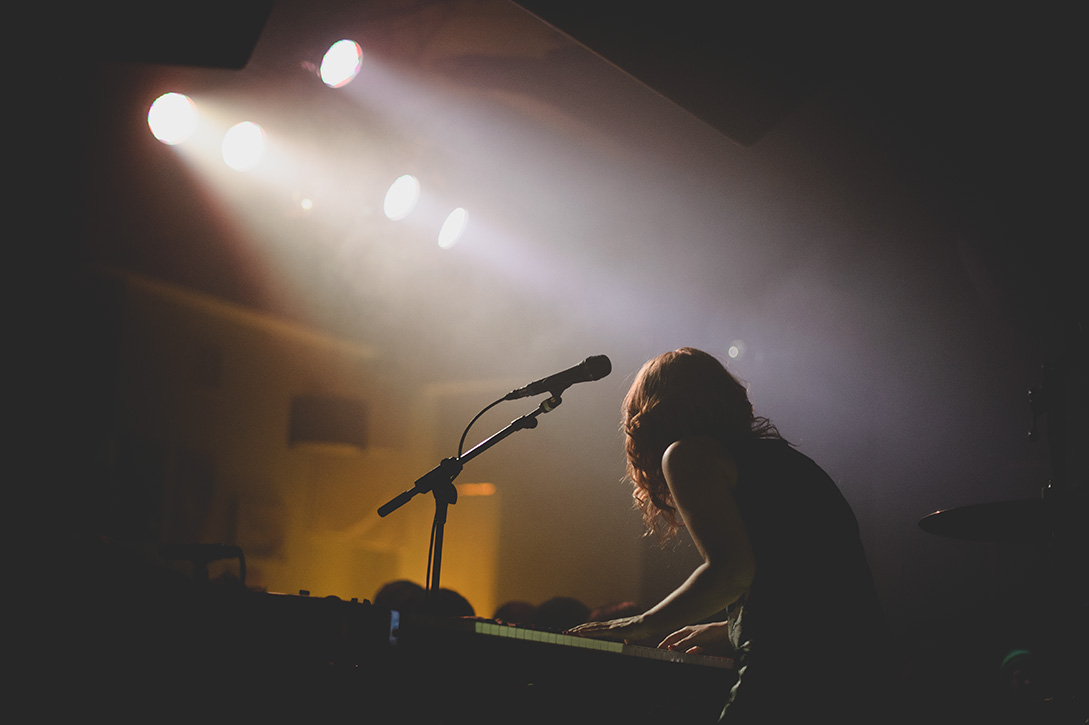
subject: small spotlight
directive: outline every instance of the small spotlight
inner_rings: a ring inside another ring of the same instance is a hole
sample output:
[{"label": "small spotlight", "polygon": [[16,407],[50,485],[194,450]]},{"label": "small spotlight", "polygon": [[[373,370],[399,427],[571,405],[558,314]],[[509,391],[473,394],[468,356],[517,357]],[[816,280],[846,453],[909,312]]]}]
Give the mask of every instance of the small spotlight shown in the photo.
[{"label": "small spotlight", "polygon": [[237,171],[246,171],[255,167],[262,159],[265,151],[266,141],[265,133],[261,126],[255,123],[247,121],[237,124],[228,130],[224,136],[222,144],[222,158],[229,167]]},{"label": "small spotlight", "polygon": [[150,106],[147,117],[149,128],[156,139],[167,145],[177,145],[189,139],[196,130],[197,112],[195,104],[188,96],[178,93],[166,93],[155,100]]},{"label": "small spotlight", "polygon": [[460,207],[455,209],[448,215],[441,228],[438,238],[438,244],[441,248],[446,249],[451,247],[460,239],[464,232],[468,221],[468,212],[463,208]]},{"label": "small spotlight", "polygon": [[420,197],[420,184],[416,177],[407,174],[399,177],[392,183],[386,193],[383,205],[384,212],[388,219],[395,221],[403,220],[415,207]]},{"label": "small spotlight", "polygon": [[728,356],[732,359],[736,359],[744,355],[745,349],[745,343],[741,340],[734,340],[730,345],[727,351]]},{"label": "small spotlight", "polygon": [[322,81],[331,88],[340,88],[345,86],[357,76],[362,64],[362,51],[358,43],[345,39],[333,44],[324,55],[319,72]]}]

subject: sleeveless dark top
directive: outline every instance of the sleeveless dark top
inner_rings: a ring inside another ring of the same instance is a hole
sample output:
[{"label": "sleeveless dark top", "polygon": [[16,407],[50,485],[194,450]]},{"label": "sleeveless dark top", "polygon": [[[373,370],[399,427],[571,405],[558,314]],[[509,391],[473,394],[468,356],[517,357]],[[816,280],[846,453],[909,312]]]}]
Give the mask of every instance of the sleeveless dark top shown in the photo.
[{"label": "sleeveless dark top", "polygon": [[724,709],[722,723],[790,723],[806,721],[875,722],[873,707],[881,705],[886,635],[881,611],[852,510],[830,477],[814,462],[782,440],[756,440],[732,447],[739,473],[735,496],[753,548],[756,565],[754,581],[745,596],[729,608],[730,634],[736,649],[739,678]]}]

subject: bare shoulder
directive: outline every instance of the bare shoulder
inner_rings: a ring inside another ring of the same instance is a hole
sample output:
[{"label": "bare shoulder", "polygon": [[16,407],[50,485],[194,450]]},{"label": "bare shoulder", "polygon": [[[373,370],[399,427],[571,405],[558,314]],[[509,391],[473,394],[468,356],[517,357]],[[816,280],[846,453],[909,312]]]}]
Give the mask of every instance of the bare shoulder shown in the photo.
[{"label": "bare shoulder", "polygon": [[671,444],[663,454],[662,469],[667,479],[681,479],[691,477],[705,479],[712,476],[726,478],[732,490],[737,481],[737,466],[731,453],[721,442],[706,436],[695,436],[681,439]]}]

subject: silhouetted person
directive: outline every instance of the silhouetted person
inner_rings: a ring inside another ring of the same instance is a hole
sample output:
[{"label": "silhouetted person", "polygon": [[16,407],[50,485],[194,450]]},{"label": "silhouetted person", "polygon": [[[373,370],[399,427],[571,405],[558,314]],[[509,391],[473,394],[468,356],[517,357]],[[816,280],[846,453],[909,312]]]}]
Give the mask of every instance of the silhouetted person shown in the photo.
[{"label": "silhouetted person", "polygon": [[426,588],[410,580],[393,580],[383,585],[375,595],[373,603],[376,607],[402,612],[420,612],[426,604]]},{"label": "silhouetted person", "polygon": [[420,613],[452,617],[475,616],[475,612],[469,601],[462,594],[447,588],[440,588],[432,593],[421,585],[409,580],[392,580],[381,587],[376,594],[373,602],[375,606],[405,613]]},{"label": "silhouetted person", "polygon": [[462,594],[447,588],[441,588],[428,594],[424,611],[437,616],[450,617],[475,617],[475,611],[470,602]]},{"label": "silhouetted person", "polygon": [[614,602],[603,605],[593,610],[587,618],[586,622],[596,622],[605,621],[638,614],[644,611],[645,608],[633,601],[625,601],[621,602]]},{"label": "silhouetted person", "polygon": [[875,707],[883,691],[885,627],[853,512],[832,480],[811,460],[787,443],[768,420],[755,415],[744,388],[713,355],[683,347],[645,363],[625,398],[622,413],[626,441],[627,471],[646,525],[665,539],[684,526],[704,559],[687,580],[655,606],[639,614],[574,628],[582,636],[631,640],[661,639],[661,646],[691,652],[716,652],[734,657],[739,680],[724,697],[723,723],[793,723],[802,722],[871,723],[885,721]]},{"label": "silhouetted person", "polygon": [[539,630],[559,633],[577,625],[587,622],[591,611],[588,606],[576,598],[563,596],[556,596],[538,605],[533,621],[533,627]]},{"label": "silhouetted person", "polygon": [[495,611],[493,615],[493,619],[500,622],[512,625],[531,626],[536,610],[536,606],[527,601],[521,600],[511,600],[500,605]]}]

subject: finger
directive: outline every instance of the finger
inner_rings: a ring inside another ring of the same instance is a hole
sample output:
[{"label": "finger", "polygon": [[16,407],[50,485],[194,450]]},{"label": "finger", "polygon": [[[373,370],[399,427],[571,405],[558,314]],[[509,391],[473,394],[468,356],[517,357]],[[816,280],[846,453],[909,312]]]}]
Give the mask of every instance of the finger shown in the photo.
[{"label": "finger", "polygon": [[682,629],[672,633],[663,639],[658,646],[660,648],[670,648],[687,637],[688,633],[687,629]]},{"label": "finger", "polygon": [[606,627],[590,627],[584,625],[565,631],[565,634],[590,638],[608,637],[612,633],[610,629]]},{"label": "finger", "polygon": [[664,643],[658,646],[660,647],[672,650],[682,650],[686,648],[691,640],[691,637],[687,636],[679,637],[667,643],[663,642]]}]

